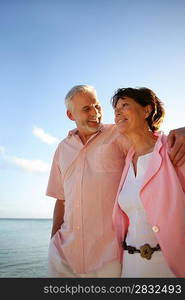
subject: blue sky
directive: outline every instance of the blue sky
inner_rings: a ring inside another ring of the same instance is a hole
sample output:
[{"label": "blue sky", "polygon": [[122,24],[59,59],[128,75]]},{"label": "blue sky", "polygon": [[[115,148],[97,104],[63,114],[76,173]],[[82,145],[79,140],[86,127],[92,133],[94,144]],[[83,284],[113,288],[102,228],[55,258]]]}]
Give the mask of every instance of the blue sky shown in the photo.
[{"label": "blue sky", "polygon": [[4,0],[0,0],[0,138],[0,217],[52,217],[54,203],[54,199],[45,196],[50,166],[55,149],[59,140],[63,139],[68,131],[74,127],[74,123],[67,119],[64,104],[64,98],[69,89],[76,84],[89,84],[95,87],[104,111],[104,123],[113,123],[113,111],[110,104],[110,98],[118,87],[130,87],[144,86],[153,89],[165,104],[166,116],[162,129],[167,133],[172,129],[184,126],[185,64],[185,0],[150,0],[144,1],[128,0],[98,0],[90,1],[80,0],[76,1],[50,0]]}]

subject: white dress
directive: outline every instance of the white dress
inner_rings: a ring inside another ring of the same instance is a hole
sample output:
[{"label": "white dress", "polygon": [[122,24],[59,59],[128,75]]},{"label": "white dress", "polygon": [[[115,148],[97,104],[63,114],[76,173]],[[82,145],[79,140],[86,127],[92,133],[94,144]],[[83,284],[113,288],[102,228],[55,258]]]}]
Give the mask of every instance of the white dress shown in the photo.
[{"label": "white dress", "polygon": [[[130,164],[127,176],[124,184],[119,196],[118,201],[121,208],[127,215],[129,218],[129,225],[128,232],[126,237],[126,241],[127,245],[136,247],[138,249],[143,245],[147,243],[152,247],[155,247],[158,243],[158,242],[152,230],[152,226],[148,223],[146,214],[140,198],[139,193],[142,182],[143,176],[146,171],[152,153],[148,153],[139,157],[137,163],[137,173],[135,177],[133,165],[132,163]],[[140,253],[129,254],[127,250],[124,253],[123,258],[122,277],[136,277],[134,278],[147,277],[149,278],[154,277],[158,278],[161,277],[176,277],[169,268],[167,264],[161,251],[155,251],[152,255],[151,260],[141,257]]]}]

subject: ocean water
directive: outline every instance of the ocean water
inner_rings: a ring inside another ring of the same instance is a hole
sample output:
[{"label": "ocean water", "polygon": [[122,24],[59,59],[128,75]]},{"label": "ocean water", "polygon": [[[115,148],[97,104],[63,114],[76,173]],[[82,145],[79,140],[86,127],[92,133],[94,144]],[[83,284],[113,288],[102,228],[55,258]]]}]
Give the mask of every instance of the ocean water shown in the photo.
[{"label": "ocean water", "polygon": [[52,219],[0,219],[0,278],[42,278],[47,277],[47,257],[52,223]]}]

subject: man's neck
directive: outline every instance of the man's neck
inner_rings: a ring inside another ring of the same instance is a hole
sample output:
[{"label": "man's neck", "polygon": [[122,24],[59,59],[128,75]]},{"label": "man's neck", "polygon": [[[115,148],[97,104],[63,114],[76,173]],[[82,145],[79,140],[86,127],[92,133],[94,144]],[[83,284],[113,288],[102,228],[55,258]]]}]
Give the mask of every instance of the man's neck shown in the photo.
[{"label": "man's neck", "polygon": [[99,132],[99,130],[96,131],[98,132],[94,132],[87,134],[83,134],[78,131],[77,133],[83,144],[85,145],[87,142],[91,137]]}]

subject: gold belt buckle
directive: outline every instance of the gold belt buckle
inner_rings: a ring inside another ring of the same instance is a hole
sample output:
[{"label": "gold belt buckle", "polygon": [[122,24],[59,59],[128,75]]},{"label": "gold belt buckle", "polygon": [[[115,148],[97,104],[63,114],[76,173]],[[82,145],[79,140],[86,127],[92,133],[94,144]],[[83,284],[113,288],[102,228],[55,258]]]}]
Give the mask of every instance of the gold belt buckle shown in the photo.
[{"label": "gold belt buckle", "polygon": [[141,257],[148,259],[148,260],[151,259],[152,255],[154,251],[153,250],[150,246],[149,244],[144,244],[144,245],[140,247],[140,253]]}]

